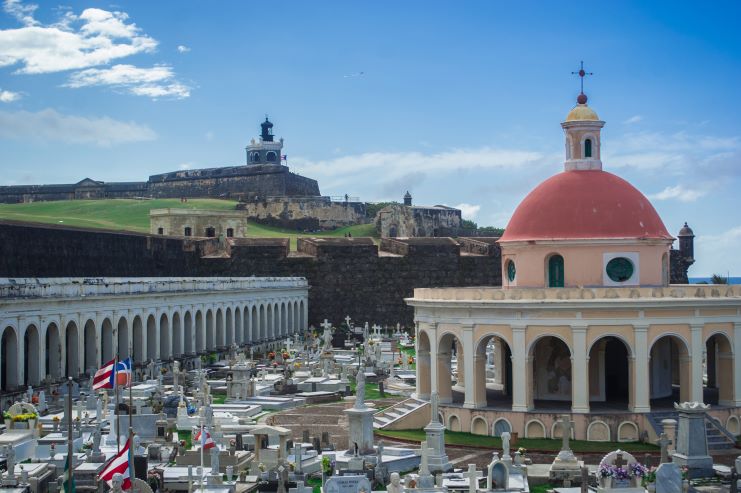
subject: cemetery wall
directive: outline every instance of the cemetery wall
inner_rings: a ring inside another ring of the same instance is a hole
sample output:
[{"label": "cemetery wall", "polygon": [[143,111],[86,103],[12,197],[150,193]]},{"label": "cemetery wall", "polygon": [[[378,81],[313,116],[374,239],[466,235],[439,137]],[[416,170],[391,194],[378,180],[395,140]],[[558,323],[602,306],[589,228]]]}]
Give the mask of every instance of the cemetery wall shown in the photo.
[{"label": "cemetery wall", "polygon": [[[82,229],[4,221],[0,223],[0,277],[205,277],[220,276],[245,277],[296,276],[305,277],[309,283],[309,323],[316,324],[326,318],[338,323],[348,314],[356,321],[393,325],[400,322],[408,326],[413,323],[413,309],[404,303],[404,297],[412,297],[414,288],[434,287],[501,286],[500,248],[491,240],[487,246],[467,246],[467,240],[455,241],[449,238],[384,239],[379,248],[369,238],[330,238],[298,239],[298,251],[290,252],[288,238],[241,238],[222,243],[217,239],[191,239],[124,232]],[[687,275],[682,269],[683,257],[672,254],[672,283],[683,283],[676,273]]]}]

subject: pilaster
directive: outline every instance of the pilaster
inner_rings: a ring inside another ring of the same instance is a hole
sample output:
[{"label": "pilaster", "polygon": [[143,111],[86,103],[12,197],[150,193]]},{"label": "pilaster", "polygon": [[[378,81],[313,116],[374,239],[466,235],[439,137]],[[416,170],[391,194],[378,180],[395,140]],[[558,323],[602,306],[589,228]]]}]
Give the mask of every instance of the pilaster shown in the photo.
[{"label": "pilaster", "polygon": [[586,335],[587,329],[586,325],[580,324],[571,326],[573,346],[572,361],[572,413],[589,413],[589,403],[588,370],[586,348]]},{"label": "pilaster", "polygon": [[735,357],[733,363],[733,374],[734,378],[733,381],[734,385],[733,389],[734,393],[733,398],[736,406],[741,406],[741,363],[739,363],[739,358],[741,358],[741,321],[733,323],[733,353]]},{"label": "pilaster", "polygon": [[[476,408],[475,395],[474,354],[473,324],[466,324],[462,326],[462,341],[464,362],[463,360],[465,374],[468,379],[467,385],[465,385],[465,395],[463,408]],[[458,363],[460,367],[460,358]]]},{"label": "pilaster", "polygon": [[633,381],[630,383],[634,388],[634,401],[632,411],[638,413],[650,412],[650,392],[649,381],[650,375],[649,368],[648,335],[648,324],[634,325],[634,336],[635,340],[634,353],[634,370],[632,374]]},{"label": "pilaster", "polygon": [[705,347],[703,339],[703,324],[691,324],[690,329],[691,334],[690,353],[690,386],[689,399],[694,402],[703,402],[703,354]]},{"label": "pilaster", "polygon": [[524,412],[529,410],[529,398],[528,393],[532,393],[531,386],[527,380],[528,373],[527,366],[529,359],[526,354],[526,326],[523,324],[513,325],[512,326],[512,385],[512,411],[519,412]]}]

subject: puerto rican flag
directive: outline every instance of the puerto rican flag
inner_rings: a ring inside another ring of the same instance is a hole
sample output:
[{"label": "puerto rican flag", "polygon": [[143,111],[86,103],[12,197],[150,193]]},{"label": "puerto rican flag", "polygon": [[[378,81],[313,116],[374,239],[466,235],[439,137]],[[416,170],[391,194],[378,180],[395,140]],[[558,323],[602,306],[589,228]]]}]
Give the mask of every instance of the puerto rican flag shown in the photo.
[{"label": "puerto rican flag", "polygon": [[132,362],[130,358],[128,358],[122,361],[118,361],[115,368],[115,382],[114,386],[119,386],[126,387],[131,385],[132,379]]},{"label": "puerto rican flag", "polygon": [[117,455],[113,458],[99,475],[99,479],[105,481],[111,488],[114,474],[120,473],[123,477],[122,490],[130,490],[132,486],[130,475],[129,452],[131,439],[129,439]]},{"label": "puerto rican flag", "polygon": [[115,383],[114,378],[115,371],[114,368],[116,364],[115,359],[103,365],[95,374],[93,382],[93,390],[102,389],[107,389],[114,388]]},{"label": "puerto rican flag", "polygon": [[195,437],[196,440],[199,441],[203,450],[208,450],[216,446],[216,445],[209,432],[202,428],[197,433]]}]

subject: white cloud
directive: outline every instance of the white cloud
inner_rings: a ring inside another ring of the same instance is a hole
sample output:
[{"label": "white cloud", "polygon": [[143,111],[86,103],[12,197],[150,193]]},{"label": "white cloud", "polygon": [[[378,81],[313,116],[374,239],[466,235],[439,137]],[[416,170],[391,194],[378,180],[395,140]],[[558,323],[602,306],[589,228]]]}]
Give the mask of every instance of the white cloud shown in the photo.
[{"label": "white cloud", "polygon": [[215,136],[215,135],[213,131],[207,131],[204,135],[205,139],[210,142],[211,140],[212,142]]},{"label": "white cloud", "polygon": [[356,155],[344,156],[326,160],[312,161],[300,157],[292,159],[291,166],[304,175],[320,179],[324,186],[329,188],[340,187],[351,182],[362,182],[362,175],[366,174],[373,175],[373,181],[377,181],[380,175],[387,181],[393,181],[414,173],[444,173],[467,169],[502,169],[523,168],[543,161],[547,156],[539,152],[482,147],[473,149],[455,149],[429,154],[418,152],[372,152]]},{"label": "white cloud", "polygon": [[42,25],[32,17],[36,6],[22,5],[16,0],[6,1],[4,5],[5,11],[11,14],[23,24],[21,28],[0,30],[0,66],[20,65],[18,73],[37,74],[87,68],[108,63],[114,60],[140,53],[153,52],[157,45],[157,41],[145,34],[133,23],[128,22],[128,15],[123,12],[111,12],[95,8],[87,8],[78,16],[68,11],[56,24]]},{"label": "white cloud", "polygon": [[182,53],[186,53],[191,51],[192,50],[188,47],[184,45],[178,45],[177,47],[177,51],[182,54]]},{"label": "white cloud", "polygon": [[643,120],[643,116],[639,115],[635,115],[623,121],[623,124],[634,124],[639,122]]},{"label": "white cloud", "polygon": [[696,263],[692,266],[690,275],[696,277],[705,276],[709,276],[715,273],[725,275],[730,272],[730,276],[738,276],[738,247],[741,242],[741,224],[730,228],[718,234],[712,235],[705,235],[699,234],[695,239],[695,255]]},{"label": "white cloud", "polygon": [[185,170],[192,169],[193,167],[193,163],[187,162],[186,163],[182,163],[177,167],[181,170]]},{"label": "white cloud", "polygon": [[91,86],[110,86],[122,89],[132,94],[154,98],[165,97],[172,97],[178,99],[187,98],[190,94],[190,88],[174,80],[175,75],[171,67],[166,65],[160,65],[149,68],[142,68],[125,64],[120,64],[104,69],[91,68],[73,74],[65,86],[75,88]]},{"label": "white cloud", "polygon": [[51,108],[36,112],[20,111],[14,112],[0,111],[0,139],[34,139],[42,141],[56,141],[77,144],[92,144],[102,146],[106,146],[130,142],[155,140],[157,134],[147,126],[131,122],[118,121],[108,117],[87,117],[61,114]]},{"label": "white cloud", "polygon": [[0,90],[0,102],[4,103],[8,103],[13,102],[21,98],[23,96],[19,93],[5,90]]},{"label": "white cloud", "polygon": [[675,186],[668,186],[658,193],[648,195],[648,198],[654,200],[668,200],[675,199],[684,202],[694,202],[699,198],[707,194],[707,190],[689,189],[680,184]]},{"label": "white cloud", "polygon": [[453,207],[457,209],[461,210],[462,218],[470,220],[475,220],[476,216],[481,208],[481,205],[476,205],[465,203],[461,203]]}]

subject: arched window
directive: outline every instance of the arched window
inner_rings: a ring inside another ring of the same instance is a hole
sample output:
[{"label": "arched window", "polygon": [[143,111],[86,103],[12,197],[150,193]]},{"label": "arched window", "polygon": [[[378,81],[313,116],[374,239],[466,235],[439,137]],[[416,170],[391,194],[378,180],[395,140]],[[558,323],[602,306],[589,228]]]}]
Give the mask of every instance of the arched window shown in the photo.
[{"label": "arched window", "polygon": [[259,152],[253,152],[251,156],[251,158],[252,162],[257,163],[259,163],[260,159],[260,157]]},{"label": "arched window", "polygon": [[591,158],[592,156],[592,140],[590,139],[586,139],[584,143],[584,157],[587,158]]},{"label": "arched window", "polygon": [[548,259],[548,272],[547,270],[548,287],[564,287],[564,261],[562,256],[555,254]]},{"label": "arched window", "polygon": [[269,162],[275,162],[277,157],[276,153],[271,151],[266,154],[266,160]]}]

